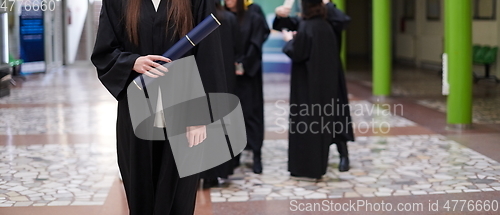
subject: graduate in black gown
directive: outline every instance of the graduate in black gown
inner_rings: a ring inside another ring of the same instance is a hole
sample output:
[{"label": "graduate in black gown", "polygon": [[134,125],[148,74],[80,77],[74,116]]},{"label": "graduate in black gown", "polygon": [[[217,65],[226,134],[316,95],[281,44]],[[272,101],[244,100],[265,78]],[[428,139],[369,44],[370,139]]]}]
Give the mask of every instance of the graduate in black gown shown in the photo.
[{"label": "graduate in black gown", "polygon": [[247,146],[253,151],[253,171],[258,174],[262,173],[261,150],[264,138],[264,122],[262,64],[262,54],[263,44],[268,38],[270,31],[260,6],[244,0],[225,0],[225,5],[227,9],[235,14],[238,19],[240,27],[241,36],[240,40],[243,45],[243,54],[237,61],[242,64],[243,71],[239,70],[236,82],[236,94],[239,98],[242,106],[245,122],[247,137]]},{"label": "graduate in black gown", "polygon": [[302,0],[302,19],[288,19],[288,25],[279,26],[276,22],[274,28],[286,28],[296,30],[296,35],[288,31],[283,32],[287,42],[283,49],[284,53],[288,55],[292,61],[290,108],[289,148],[289,170],[292,176],[315,178],[320,178],[327,172],[329,147],[332,143],[336,143],[341,159],[339,166],[339,171],[348,171],[349,163],[347,156],[347,141],[353,141],[354,139],[348,103],[347,92],[340,59],[339,47],[340,43],[336,38],[334,29],[327,18],[327,9],[321,0]]},{"label": "graduate in black gown", "polygon": [[[127,88],[134,78],[141,74],[151,77],[159,77],[165,70],[151,69],[158,67],[157,60],[166,62],[170,60],[160,56],[193,27],[215,11],[213,0],[152,0],[103,0],[95,46],[91,59],[97,70],[99,80],[118,101],[118,111],[116,128],[118,161],[126,193],[129,210],[131,215],[174,214],[193,214],[194,210],[199,174],[180,178],[175,163],[168,140],[164,141],[150,141],[137,138],[134,133],[129,111],[127,92]],[[219,32],[215,31],[185,55],[194,55],[199,69],[205,92],[226,92],[226,82],[222,60]]]},{"label": "graduate in black gown", "polygon": [[[221,25],[218,29],[220,32],[221,45],[224,61],[224,67],[226,76],[228,92],[233,94],[235,93],[236,77],[236,61],[240,57],[242,50],[241,44],[239,39],[241,35],[239,31],[239,25],[236,16],[232,13],[226,10],[221,4],[221,0],[215,0],[216,12],[216,16],[221,23]],[[231,160],[227,162],[204,172],[200,176],[203,180],[203,187],[207,188],[219,185],[218,184],[218,177],[227,179],[229,175],[233,174],[234,161]]]},{"label": "graduate in black gown", "polygon": [[[338,41],[342,41],[342,33],[347,27],[351,20],[351,18],[336,7],[336,5],[329,0],[323,0],[327,10],[327,14],[326,19],[332,26],[334,30],[336,37]],[[273,23],[273,29],[280,31],[284,29],[293,31],[297,30],[298,24],[302,18],[298,17],[289,17],[290,9],[284,6],[280,6],[276,8],[276,17]],[[338,47],[340,52],[341,46]]]}]

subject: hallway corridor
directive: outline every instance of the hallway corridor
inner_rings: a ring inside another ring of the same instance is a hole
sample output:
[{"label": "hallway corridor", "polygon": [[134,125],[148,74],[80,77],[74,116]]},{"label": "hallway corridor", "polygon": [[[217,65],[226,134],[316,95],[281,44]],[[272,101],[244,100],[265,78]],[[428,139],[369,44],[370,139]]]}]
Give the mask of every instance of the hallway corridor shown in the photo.
[{"label": "hallway corridor", "polygon": [[[399,203],[422,203],[424,209],[417,214],[431,213],[428,207],[429,203],[439,201],[439,215],[452,212],[443,208],[445,201],[458,200],[479,200],[500,201],[500,124],[493,122],[475,123],[473,129],[459,133],[445,129],[445,114],[437,109],[421,106],[422,100],[436,99],[438,95],[400,93],[383,102],[372,98],[366,71],[355,67],[347,72],[352,114],[356,133],[356,142],[349,143],[351,164],[351,171],[341,173],[337,169],[338,155],[334,144],[330,150],[330,165],[324,178],[318,181],[307,180],[290,177],[287,168],[287,131],[289,78],[286,72],[268,72],[264,74],[266,134],[263,150],[264,172],[260,176],[251,172],[251,154],[244,152],[242,166],[236,169],[236,173],[219,187],[198,191],[196,214],[293,214],[294,203],[320,203],[325,200],[340,204],[359,200],[374,203],[389,202],[395,215]],[[47,214],[88,214],[125,215],[128,210],[116,163],[114,131],[116,102],[98,81],[93,67],[89,65],[79,65],[43,74],[30,75],[11,91],[11,95],[0,99],[0,215]],[[413,71],[414,75],[426,74],[430,71]],[[427,86],[412,85],[415,92],[420,86],[426,90]],[[360,212],[374,212],[361,207]],[[484,212],[480,214],[495,214],[499,212]],[[402,69],[395,74],[406,74]]]}]

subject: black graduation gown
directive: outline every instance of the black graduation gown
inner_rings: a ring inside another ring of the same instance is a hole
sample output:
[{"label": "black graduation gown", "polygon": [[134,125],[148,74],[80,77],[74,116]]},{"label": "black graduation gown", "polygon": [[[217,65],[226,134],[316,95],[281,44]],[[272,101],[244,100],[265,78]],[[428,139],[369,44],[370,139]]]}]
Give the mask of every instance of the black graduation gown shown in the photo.
[{"label": "black graduation gown", "polygon": [[[236,16],[232,13],[223,9],[222,11],[217,11],[218,19],[221,23],[221,26],[219,28],[220,34],[221,46],[224,60],[224,67],[226,76],[228,92],[234,94],[235,87],[236,83],[235,63],[241,54],[242,48],[239,40],[240,36],[239,28],[238,23]],[[210,169],[201,173],[200,177],[206,179],[216,179],[217,177],[226,178],[233,173],[234,161],[230,160],[216,167]]]},{"label": "black graduation gown", "polygon": [[[351,18],[336,7],[336,5],[332,3],[328,3],[327,5],[326,3],[327,13],[327,20],[332,26],[334,30],[336,36],[339,43],[340,45],[340,41],[342,41],[342,31],[346,29],[348,26],[351,20]],[[339,50],[340,52],[341,47],[339,44]]]},{"label": "black graduation gown", "polygon": [[[292,60],[290,107],[289,152],[288,168],[292,175],[313,178],[319,178],[326,173],[328,162],[329,147],[331,143],[340,140],[348,140],[352,135],[352,127],[340,127],[333,122],[339,122],[336,105],[326,110],[324,108],[332,104],[333,99],[336,104],[338,98],[347,93],[342,88],[341,82],[346,82],[340,75],[342,73],[337,41],[333,30],[328,22],[320,18],[314,18],[307,20],[303,20],[298,23],[297,35],[284,46],[283,50]],[[345,113],[344,117],[350,120],[350,113]],[[317,109],[318,104],[321,110]],[[346,124],[345,121],[339,124]]]},{"label": "black graduation gown", "polygon": [[263,44],[269,35],[270,30],[264,17],[258,11],[262,11],[258,5],[252,4],[246,12],[242,22],[240,23],[241,41],[243,45],[243,55],[237,62],[242,62],[245,72],[243,76],[237,76],[235,93],[239,97],[242,107],[244,116],[248,142],[247,147],[253,150],[254,154],[260,155],[262,145],[264,137],[264,112],[262,69],[262,52]]},{"label": "black graduation gown", "polygon": [[232,13],[228,11],[224,10],[220,12],[221,16],[219,18],[222,24],[219,28],[220,32],[221,43],[222,51],[224,59],[224,66],[226,73],[227,84],[229,93],[234,93],[235,89],[236,81],[235,67],[235,63],[237,59],[241,58],[242,52],[242,45],[240,39],[241,35],[240,30],[238,24],[237,17]]},{"label": "black graduation gown", "polygon": [[[345,76],[342,65],[338,64],[337,72],[335,77],[338,81],[337,89],[339,92],[338,97],[335,98],[335,107],[343,108],[336,115],[336,122],[341,124],[336,124],[339,126],[338,131],[344,131],[336,135],[338,138],[333,141],[354,141],[354,135],[352,126],[350,112],[347,87],[346,85]],[[336,40],[340,45],[342,31],[346,29],[351,19],[344,13],[340,10],[332,3],[326,3],[327,13],[326,20],[330,25],[333,28]],[[281,31],[284,27],[289,30],[296,31],[302,19],[298,17],[285,17],[287,18],[276,17],[273,22],[273,29]],[[341,47],[339,44],[337,47],[338,52],[340,52]],[[340,60],[340,55],[338,54],[335,56],[339,56],[338,60]]]},{"label": "black graduation gown", "polygon": [[259,5],[255,4],[251,3],[253,4],[248,5],[247,10],[247,12],[256,13],[260,15],[265,21],[266,19],[266,17],[262,9]]},{"label": "black graduation gown", "polygon": [[[153,54],[160,55],[173,45],[179,38],[173,35],[172,31],[166,32],[167,11],[169,1],[162,0],[156,13],[151,0],[143,0],[141,4],[139,26],[139,47],[132,44],[128,38],[123,21],[123,17],[127,1],[103,0],[95,46],[91,59],[97,70],[98,77],[102,83],[118,101],[118,111],[116,128],[118,161],[127,197],[130,214],[137,215],[160,214],[193,214],[195,203],[198,178],[198,174],[182,178],[179,177],[170,146],[168,141],[150,141],[139,139],[134,135],[129,112],[127,97],[127,87],[138,74],[132,70],[135,61],[139,56]],[[202,81],[206,92],[226,92],[225,75],[223,71],[222,57],[218,30],[205,39],[187,55],[194,55],[196,59]],[[215,11],[214,2],[207,0],[192,0],[192,13],[196,24]]]}]

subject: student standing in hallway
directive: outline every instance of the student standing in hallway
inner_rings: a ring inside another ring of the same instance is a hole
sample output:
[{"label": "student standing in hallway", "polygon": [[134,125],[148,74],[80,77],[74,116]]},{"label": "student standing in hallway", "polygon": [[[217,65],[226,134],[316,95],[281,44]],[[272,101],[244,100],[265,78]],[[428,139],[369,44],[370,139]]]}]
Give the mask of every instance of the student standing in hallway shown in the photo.
[{"label": "student standing in hallway", "polygon": [[[235,94],[236,76],[236,60],[240,57],[242,49],[239,38],[241,38],[238,22],[236,16],[232,13],[224,9],[224,8],[221,4],[221,0],[214,0],[216,8],[216,15],[221,24],[219,28],[220,34],[221,45],[224,61],[224,67],[226,76],[228,92],[232,94]],[[231,160],[225,163],[201,173],[200,177],[203,178],[203,187],[207,188],[219,185],[218,184],[218,177],[227,179],[229,175],[233,174],[233,162],[235,161]]]},{"label": "student standing in hallway", "polygon": [[246,129],[248,146],[253,151],[253,171],[258,174],[262,173],[261,152],[264,136],[263,80],[262,79],[262,50],[263,44],[268,37],[270,30],[260,7],[248,0],[225,0],[225,5],[227,9],[235,14],[238,20],[242,36],[241,41],[243,45],[243,54],[237,61],[242,64],[242,68],[237,71],[236,87],[235,91],[241,102],[244,116]]},{"label": "student standing in hallway", "polygon": [[[289,170],[292,176],[315,178],[319,179],[327,172],[329,148],[332,143],[337,143],[341,159],[339,166],[339,171],[346,171],[350,168],[347,156],[347,141],[354,140],[352,130],[351,119],[348,106],[343,106],[340,101],[348,103],[344,77],[340,60],[339,45],[333,26],[327,20],[327,8],[321,0],[302,0],[302,19],[287,20],[291,23],[287,26],[297,30],[296,35],[292,32],[283,31],[284,38],[287,42],[282,51],[291,58],[292,62],[290,107],[289,148]],[[334,112],[311,112],[318,104],[322,111],[326,105],[330,105],[334,101]],[[326,121],[332,125],[326,128],[322,126]],[[278,26],[275,19],[275,28]]]},{"label": "student standing in hallway", "polygon": [[[112,0],[103,0],[96,42],[91,59],[97,70],[98,76],[101,82],[118,101],[118,113],[116,126],[118,161],[126,193],[130,214],[135,215],[170,214],[193,214],[195,203],[197,186],[199,175],[197,174],[180,179],[175,163],[169,141],[150,141],[137,138],[134,133],[130,117],[127,94],[127,87],[140,73],[154,78],[162,75],[161,71],[154,69],[160,66],[156,61],[171,61],[160,56],[197,24],[216,10],[212,0],[130,0],[126,1]],[[226,92],[226,84],[221,53],[219,33],[215,31],[189,52],[185,56],[194,55],[206,93],[213,92]],[[204,129],[199,129],[198,138]]]}]

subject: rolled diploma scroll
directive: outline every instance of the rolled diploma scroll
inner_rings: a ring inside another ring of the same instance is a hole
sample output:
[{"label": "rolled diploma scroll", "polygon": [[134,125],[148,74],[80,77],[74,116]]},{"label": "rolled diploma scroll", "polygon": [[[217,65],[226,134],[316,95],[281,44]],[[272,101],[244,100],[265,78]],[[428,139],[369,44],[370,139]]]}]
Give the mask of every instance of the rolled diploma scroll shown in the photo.
[{"label": "rolled diploma scroll", "polygon": [[[190,31],[187,35],[182,38],[162,55],[174,61],[180,58],[191,49],[202,41],[206,37],[221,25],[221,24],[212,13]],[[137,86],[141,90],[154,80],[154,78],[151,78],[145,75],[141,74],[133,81]],[[160,62],[160,64],[165,64],[165,62]],[[168,68],[168,64],[164,67]]]},{"label": "rolled diploma scroll", "polygon": [[290,9],[292,8],[295,0],[285,0],[283,6],[284,6]]}]

